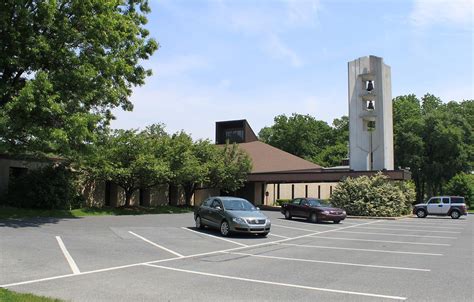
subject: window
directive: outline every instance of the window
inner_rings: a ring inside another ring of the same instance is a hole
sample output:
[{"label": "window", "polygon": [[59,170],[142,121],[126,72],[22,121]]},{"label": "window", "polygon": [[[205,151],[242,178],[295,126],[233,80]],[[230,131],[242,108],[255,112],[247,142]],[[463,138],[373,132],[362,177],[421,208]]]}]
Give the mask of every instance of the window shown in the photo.
[{"label": "window", "polygon": [[300,199],[298,198],[293,200],[292,199],[291,204],[295,205],[299,205],[300,203]]},{"label": "window", "polygon": [[244,141],[244,130],[242,129],[226,129],[225,132],[225,138],[226,142],[227,140],[231,143],[240,143]]},{"label": "window", "polygon": [[450,202],[449,198],[447,197],[446,197],[442,198],[443,205],[444,204],[449,204]]},{"label": "window", "polygon": [[464,197],[451,197],[451,203],[456,204],[461,204],[465,203]]},{"label": "window", "polygon": [[214,199],[211,206],[213,208],[221,207],[222,208],[221,202],[217,199]]},{"label": "window", "polygon": [[304,206],[308,206],[309,205],[308,201],[303,199],[301,202],[301,205]]},{"label": "window", "polygon": [[429,200],[428,204],[439,204],[441,203],[441,199],[439,198],[433,198]]},{"label": "window", "polygon": [[203,202],[203,206],[209,207],[211,203],[212,199],[209,198]]},{"label": "window", "polygon": [[313,199],[311,200],[309,200],[309,204],[312,206],[321,206],[321,205],[320,201]]}]

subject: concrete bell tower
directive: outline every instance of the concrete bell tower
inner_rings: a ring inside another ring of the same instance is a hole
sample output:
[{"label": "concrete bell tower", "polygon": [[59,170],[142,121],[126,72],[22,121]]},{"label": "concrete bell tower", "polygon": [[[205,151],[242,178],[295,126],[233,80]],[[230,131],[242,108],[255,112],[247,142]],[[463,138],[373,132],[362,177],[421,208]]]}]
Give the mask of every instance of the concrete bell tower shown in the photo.
[{"label": "concrete bell tower", "polygon": [[350,161],[350,169],[357,171],[390,170],[394,170],[393,141],[393,121],[392,106],[391,83],[391,72],[390,67],[384,63],[382,58],[374,56],[365,56],[357,59],[348,63],[348,77],[349,119]]}]

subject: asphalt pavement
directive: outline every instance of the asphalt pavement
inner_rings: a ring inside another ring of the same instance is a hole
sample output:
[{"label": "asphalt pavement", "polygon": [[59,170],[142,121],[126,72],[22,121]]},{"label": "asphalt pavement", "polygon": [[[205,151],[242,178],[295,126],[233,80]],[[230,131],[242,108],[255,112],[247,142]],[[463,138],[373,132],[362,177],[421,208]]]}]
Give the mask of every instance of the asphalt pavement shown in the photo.
[{"label": "asphalt pavement", "polygon": [[223,239],[216,230],[195,230],[192,214],[170,214],[127,216],[89,217],[70,219],[58,219],[0,220],[0,286],[19,292],[28,292],[73,301],[329,301],[473,301],[473,215],[456,220],[447,217],[409,218],[398,220],[381,220],[347,219],[339,224],[327,223],[312,224],[303,220],[285,220],[279,212],[264,212],[272,219],[272,229],[267,238],[249,235],[239,235]]}]

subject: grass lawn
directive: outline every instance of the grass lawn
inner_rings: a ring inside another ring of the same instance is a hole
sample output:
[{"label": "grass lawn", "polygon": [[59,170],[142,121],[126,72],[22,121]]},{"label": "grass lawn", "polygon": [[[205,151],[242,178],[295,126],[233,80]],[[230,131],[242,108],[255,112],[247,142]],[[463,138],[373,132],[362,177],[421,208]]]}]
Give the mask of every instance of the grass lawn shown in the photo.
[{"label": "grass lawn", "polygon": [[474,209],[469,209],[468,212],[470,214],[474,214]]},{"label": "grass lawn", "polygon": [[49,298],[30,294],[17,293],[6,289],[0,288],[0,301],[5,302],[60,302],[63,300]]},{"label": "grass lawn", "polygon": [[161,206],[155,207],[134,207],[126,208],[122,207],[118,208],[107,207],[101,208],[85,208],[69,210],[52,210],[30,209],[26,209],[10,207],[4,207],[0,206],[0,219],[22,218],[41,217],[70,218],[89,216],[121,215],[131,215],[154,214],[161,214],[182,213],[193,212],[193,207],[187,207]]}]

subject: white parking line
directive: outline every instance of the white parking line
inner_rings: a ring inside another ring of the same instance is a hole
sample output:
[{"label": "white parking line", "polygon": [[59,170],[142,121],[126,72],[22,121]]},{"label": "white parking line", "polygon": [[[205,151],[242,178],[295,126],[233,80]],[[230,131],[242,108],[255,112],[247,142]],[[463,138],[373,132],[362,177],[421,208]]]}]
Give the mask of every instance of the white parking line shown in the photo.
[{"label": "white parking line", "polygon": [[365,264],[351,263],[343,262],[327,261],[307,259],[295,258],[280,257],[276,256],[260,255],[246,253],[238,252],[225,252],[233,255],[240,255],[259,258],[282,260],[298,262],[318,263],[325,264],[341,265],[348,266],[366,267],[373,268],[388,269],[399,270],[420,271],[425,272],[429,272],[432,270],[428,269],[415,268],[405,267],[386,266],[378,265],[373,265]]},{"label": "white parking line", "polygon": [[436,236],[426,235],[421,235],[405,234],[385,233],[362,232],[350,231],[346,231],[342,230],[337,232],[342,233],[360,234],[375,235],[394,236],[404,237],[408,237],[427,238],[446,239],[457,239],[457,237]]},{"label": "white parking line", "polygon": [[272,285],[294,288],[302,289],[335,293],[351,295],[355,295],[371,297],[382,298],[396,300],[406,300],[405,297],[392,296],[351,291],[337,290],[335,289],[321,288],[284,283],[268,281],[256,279],[252,279],[239,277],[230,276],[208,273],[196,271],[187,270],[156,265],[150,264],[146,264],[146,266],[168,270],[186,273],[206,276],[211,277],[249,282],[253,284],[258,283]]},{"label": "white parking line", "polygon": [[129,231],[129,233],[137,237],[150,244],[166,251],[175,255],[179,257],[184,257],[184,256],[178,253],[167,248],[157,244],[135,233],[131,231]]},{"label": "white parking line", "polygon": [[[300,230],[310,232],[317,232],[317,230],[313,229],[309,229],[294,227],[280,225],[276,224],[272,224],[272,227],[279,227],[289,229]],[[335,231],[338,229],[336,228],[331,229]],[[356,227],[355,224],[354,226],[350,226],[352,227]]]},{"label": "white parking line", "polygon": [[[246,248],[251,248],[275,244],[292,240],[309,237],[309,236],[331,232],[336,230],[328,230],[324,231],[318,232],[302,235],[296,237],[290,238],[267,242],[243,247],[239,247],[209,252],[190,255],[145,262],[136,263],[127,265],[105,268],[86,272],[82,272],[78,274],[72,274],[62,275],[45,278],[30,280],[7,284],[0,285],[0,287],[11,287],[20,285],[29,284],[72,277],[80,275],[84,275],[98,273],[115,270],[138,266],[148,264],[166,262],[185,259],[205,256],[222,253],[224,252],[240,250]],[[381,221],[377,220],[378,221],[372,221],[367,223],[363,223],[363,225],[376,223]],[[342,229],[352,228],[357,226],[350,226],[341,228]]]},{"label": "white parking line", "polygon": [[308,248],[329,249],[344,250],[355,251],[372,252],[385,253],[404,254],[413,255],[434,256],[443,256],[443,254],[427,253],[417,252],[399,251],[387,250],[369,249],[347,248],[342,247],[324,246],[307,245],[297,244],[281,243],[280,245],[288,246],[301,247]]},{"label": "white parking line", "polygon": [[403,223],[411,223],[423,225],[434,225],[434,226],[442,224],[448,224],[452,223],[459,224],[464,224],[468,222],[465,220],[459,220],[453,221],[452,219],[445,217],[447,218],[436,219],[439,221],[435,222],[434,220],[429,220],[419,219],[415,217],[407,217],[409,218],[404,218],[396,221]]},{"label": "white parking line", "polygon": [[378,240],[364,239],[347,238],[335,237],[331,237],[317,236],[313,235],[312,238],[318,238],[332,240],[342,240],[353,241],[374,242],[386,243],[405,244],[420,245],[441,246],[451,246],[450,244],[430,243],[413,242],[395,241]]},{"label": "white parking line", "polygon": [[60,236],[56,236],[56,239],[67,261],[74,275],[75,274],[79,274],[80,272],[80,271],[76,264],[74,260],[66,248]]},{"label": "white parking line", "polygon": [[406,231],[417,232],[421,232],[440,233],[446,233],[455,234],[459,234],[462,232],[446,231],[434,231],[426,230],[414,229],[410,229],[404,228],[406,229],[391,228],[387,228],[369,227],[359,227],[362,229],[368,229],[387,230],[393,230]]},{"label": "white parking line", "polygon": [[457,227],[440,227],[439,224],[436,226],[431,226],[433,225],[427,226],[423,225],[425,224],[420,224],[398,223],[384,223],[380,225],[383,226],[400,226],[402,227],[409,226],[407,227],[414,226],[421,228],[438,229],[449,229],[458,230],[462,230],[465,228]]},{"label": "white parking line", "polygon": [[[332,224],[328,224],[314,223],[310,223],[303,220],[298,222],[299,221],[294,221],[282,220],[277,222],[283,222],[288,223],[292,225],[310,225],[320,227],[324,227],[334,229],[340,228],[340,227],[344,225],[338,224],[340,225]],[[366,223],[352,223],[351,226],[354,226],[363,225]],[[276,225],[281,226],[283,226],[273,223],[272,222],[272,226]],[[291,227],[287,226],[285,227],[289,228]]]},{"label": "white parking line", "polygon": [[232,243],[243,247],[248,247],[248,245],[244,244],[231,240],[216,236],[202,232],[198,232],[185,227],[180,227],[183,229],[194,233],[211,237],[217,239]]}]

